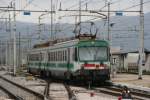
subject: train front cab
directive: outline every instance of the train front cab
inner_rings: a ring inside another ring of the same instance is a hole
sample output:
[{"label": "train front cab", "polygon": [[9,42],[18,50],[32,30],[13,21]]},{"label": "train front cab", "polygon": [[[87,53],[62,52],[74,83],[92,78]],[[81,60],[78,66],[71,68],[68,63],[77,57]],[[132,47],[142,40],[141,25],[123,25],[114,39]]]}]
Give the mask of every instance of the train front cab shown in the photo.
[{"label": "train front cab", "polygon": [[[80,71],[80,77],[83,77],[81,78],[87,81],[99,82],[103,82],[110,79],[110,74],[109,69],[106,69],[102,66],[98,64],[91,64],[93,65],[89,64],[88,66],[90,65],[92,66],[89,66],[93,68],[88,68],[84,67],[87,66],[87,64],[82,65],[84,66]],[[99,67],[96,66],[100,66],[101,67]],[[96,68],[94,67],[98,67],[97,68]]]},{"label": "train front cab", "polygon": [[[107,44],[105,43],[107,42],[99,43],[101,42],[97,42],[97,43],[94,41],[88,42],[88,45],[86,45],[87,43],[84,45],[78,46],[78,54],[77,52],[78,58],[78,66],[81,68],[78,70],[78,74],[80,78],[80,79],[87,80],[85,81],[103,82],[110,79],[110,73],[109,69],[110,65],[109,58],[109,48]],[[97,44],[98,43],[100,44]]]}]

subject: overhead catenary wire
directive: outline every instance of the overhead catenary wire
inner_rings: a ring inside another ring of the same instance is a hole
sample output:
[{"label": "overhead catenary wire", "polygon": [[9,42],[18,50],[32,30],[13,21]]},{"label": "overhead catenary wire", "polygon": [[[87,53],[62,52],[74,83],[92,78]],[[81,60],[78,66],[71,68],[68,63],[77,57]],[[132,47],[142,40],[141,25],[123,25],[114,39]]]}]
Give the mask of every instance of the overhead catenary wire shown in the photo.
[{"label": "overhead catenary wire", "polygon": [[[20,9],[23,10],[31,4],[34,0],[30,0],[27,4],[26,2],[26,5],[22,8]],[[14,15],[16,16],[21,12],[19,12]]]},{"label": "overhead catenary wire", "polygon": [[3,0],[1,0],[2,3],[7,5],[7,3]]},{"label": "overhead catenary wire", "polygon": [[[140,4],[137,4],[123,9],[121,11],[127,10],[135,7],[140,6]],[[145,4],[150,3],[150,1],[147,1],[143,2],[143,4]]]},{"label": "overhead catenary wire", "polygon": [[[86,1],[81,1],[81,4],[82,6],[91,1],[92,0],[88,1],[90,0],[84,0]],[[69,7],[65,9],[70,9],[76,7],[78,7],[79,3],[78,3],[76,4],[75,4],[70,7]],[[84,4],[83,5],[83,3],[84,3]]]}]

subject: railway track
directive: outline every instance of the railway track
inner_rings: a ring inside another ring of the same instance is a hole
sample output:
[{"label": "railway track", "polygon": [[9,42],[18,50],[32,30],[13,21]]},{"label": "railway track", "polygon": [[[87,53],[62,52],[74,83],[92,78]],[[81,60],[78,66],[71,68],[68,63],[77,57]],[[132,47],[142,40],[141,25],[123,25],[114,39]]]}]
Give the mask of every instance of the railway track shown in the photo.
[{"label": "railway track", "polygon": [[[108,86],[110,87],[106,86],[108,87],[94,88],[95,91],[108,94],[111,95],[117,96],[117,97],[121,96],[122,88],[123,87]],[[138,89],[136,92],[134,89],[129,89],[131,93],[133,99],[136,100],[149,100],[150,98],[150,94],[148,93],[149,94],[146,93],[145,95],[145,93],[141,91],[139,93]]]},{"label": "railway track", "polygon": [[[64,95],[63,96],[56,93],[55,96],[59,96],[58,95],[62,97],[66,97],[69,99],[62,99],[65,100],[78,100],[76,96],[77,94],[84,93],[90,94],[92,90],[93,91],[94,91],[95,94],[99,94],[100,93],[104,94],[111,95],[117,98],[120,96],[121,96],[122,88],[124,87],[114,85],[108,86],[93,87],[95,88],[92,87],[91,89],[88,89],[83,86],[79,86],[79,88],[81,87],[86,89],[84,91],[83,89],[79,90],[74,89],[71,87],[76,87],[76,85],[72,84],[66,84],[66,83],[64,84],[63,82],[59,82],[55,81],[55,84],[59,84],[60,86],[60,84],[65,87],[65,89],[59,90],[60,89],[56,90],[58,89],[54,90],[56,89],[49,90],[50,93],[48,94],[52,94],[51,93],[53,94],[52,92],[55,92],[53,91],[57,92],[59,91],[61,95],[62,92],[63,94],[65,90],[66,91],[68,92]],[[138,91],[140,90],[130,88],[131,94],[133,98],[133,100],[149,100],[150,98],[150,93],[148,93],[145,91]],[[56,86],[51,86],[50,84],[50,87],[54,87]],[[53,95],[49,95],[50,98]],[[56,100],[60,100],[58,99],[53,99]],[[52,98],[49,100],[52,100],[53,96]],[[65,95],[69,94],[68,95],[68,96]]]},{"label": "railway track", "polygon": [[[47,99],[48,100],[77,100],[76,94],[82,93],[86,93],[90,94],[89,89],[88,91],[82,90],[77,91],[72,88],[72,87],[76,87],[76,85],[71,83],[72,84],[67,84],[63,81],[64,82],[60,81],[52,80],[49,81],[45,80],[47,81],[47,85],[45,89],[45,93],[44,91],[45,96]],[[95,87],[90,90],[93,90],[96,94],[101,93],[114,96],[117,97],[121,96],[122,88],[122,86],[113,85],[112,83],[108,83],[112,85],[108,86],[100,86],[100,89],[99,87]],[[140,90],[130,88],[133,99],[138,100],[148,100],[150,99],[150,95],[149,95],[150,93],[149,93],[145,91],[138,91]],[[84,88],[86,87],[83,86],[78,86]],[[64,98],[62,99],[59,98]],[[51,88],[52,87],[54,88]],[[59,88],[56,88],[57,87]]]},{"label": "railway track", "polygon": [[1,88],[7,92],[14,100],[44,100],[44,96],[43,95],[29,89],[16,83],[9,80],[1,76],[0,77],[0,84]]},{"label": "railway track", "polygon": [[77,98],[74,93],[70,86],[66,83],[64,85],[68,93],[69,99],[70,100],[77,100]]},{"label": "railway track", "polygon": [[[117,97],[121,96],[122,90],[124,86],[116,85],[115,85],[112,83],[106,83],[110,85],[108,86],[103,86],[97,87],[93,87],[89,90],[92,90],[96,93],[102,93],[110,95]],[[148,91],[141,90],[139,89],[129,88],[130,91],[132,96],[133,100],[150,100],[150,92]],[[85,91],[79,90],[80,91],[76,91],[82,93],[83,92],[84,93],[88,91],[86,90],[87,91],[83,90]],[[84,86],[81,87],[86,88]]]},{"label": "railway track", "polygon": [[47,86],[45,88],[44,95],[45,93],[46,100],[77,100],[77,99],[74,93],[71,89],[69,84],[61,82],[56,82],[49,80],[51,81],[47,80],[49,81],[45,80],[47,81]]},{"label": "railway track", "polygon": [[17,100],[19,98],[17,97],[4,88],[0,86],[0,100],[3,99],[1,100],[8,99],[12,99]]},{"label": "railway track", "polygon": [[118,98],[115,96],[109,95],[95,90],[93,89],[88,89],[84,87],[78,86],[71,86],[71,88],[73,92],[78,100],[115,100]]}]

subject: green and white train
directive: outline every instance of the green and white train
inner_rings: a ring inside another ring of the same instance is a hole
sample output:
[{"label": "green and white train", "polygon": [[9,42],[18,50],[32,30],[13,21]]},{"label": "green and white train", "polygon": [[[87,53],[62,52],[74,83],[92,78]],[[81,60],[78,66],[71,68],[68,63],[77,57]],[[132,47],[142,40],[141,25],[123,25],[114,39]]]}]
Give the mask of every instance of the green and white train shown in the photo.
[{"label": "green and white train", "polygon": [[54,76],[56,77],[70,80],[75,79],[87,80],[96,81],[102,81],[109,80],[110,78],[110,70],[109,72],[110,64],[110,51],[109,44],[107,41],[103,40],[99,40],[91,39],[85,40],[73,39],[75,40],[64,41],[66,42],[55,43],[47,47],[39,48],[34,48],[29,52],[28,57],[28,71],[33,74],[39,74],[42,76],[47,76],[51,77]]}]

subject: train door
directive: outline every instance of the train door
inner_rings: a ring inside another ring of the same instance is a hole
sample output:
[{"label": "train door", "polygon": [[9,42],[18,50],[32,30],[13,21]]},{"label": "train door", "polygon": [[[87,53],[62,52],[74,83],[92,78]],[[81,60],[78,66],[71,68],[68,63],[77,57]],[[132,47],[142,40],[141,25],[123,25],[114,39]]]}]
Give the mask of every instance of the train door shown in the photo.
[{"label": "train door", "polygon": [[41,76],[45,75],[44,74],[45,66],[45,60],[44,55],[45,57],[45,52],[44,51],[40,51],[39,56],[39,71]]},{"label": "train door", "polygon": [[70,57],[71,59],[70,54],[70,48],[68,48],[67,51],[67,69],[65,73],[65,77],[68,81],[71,77],[70,64]]}]

